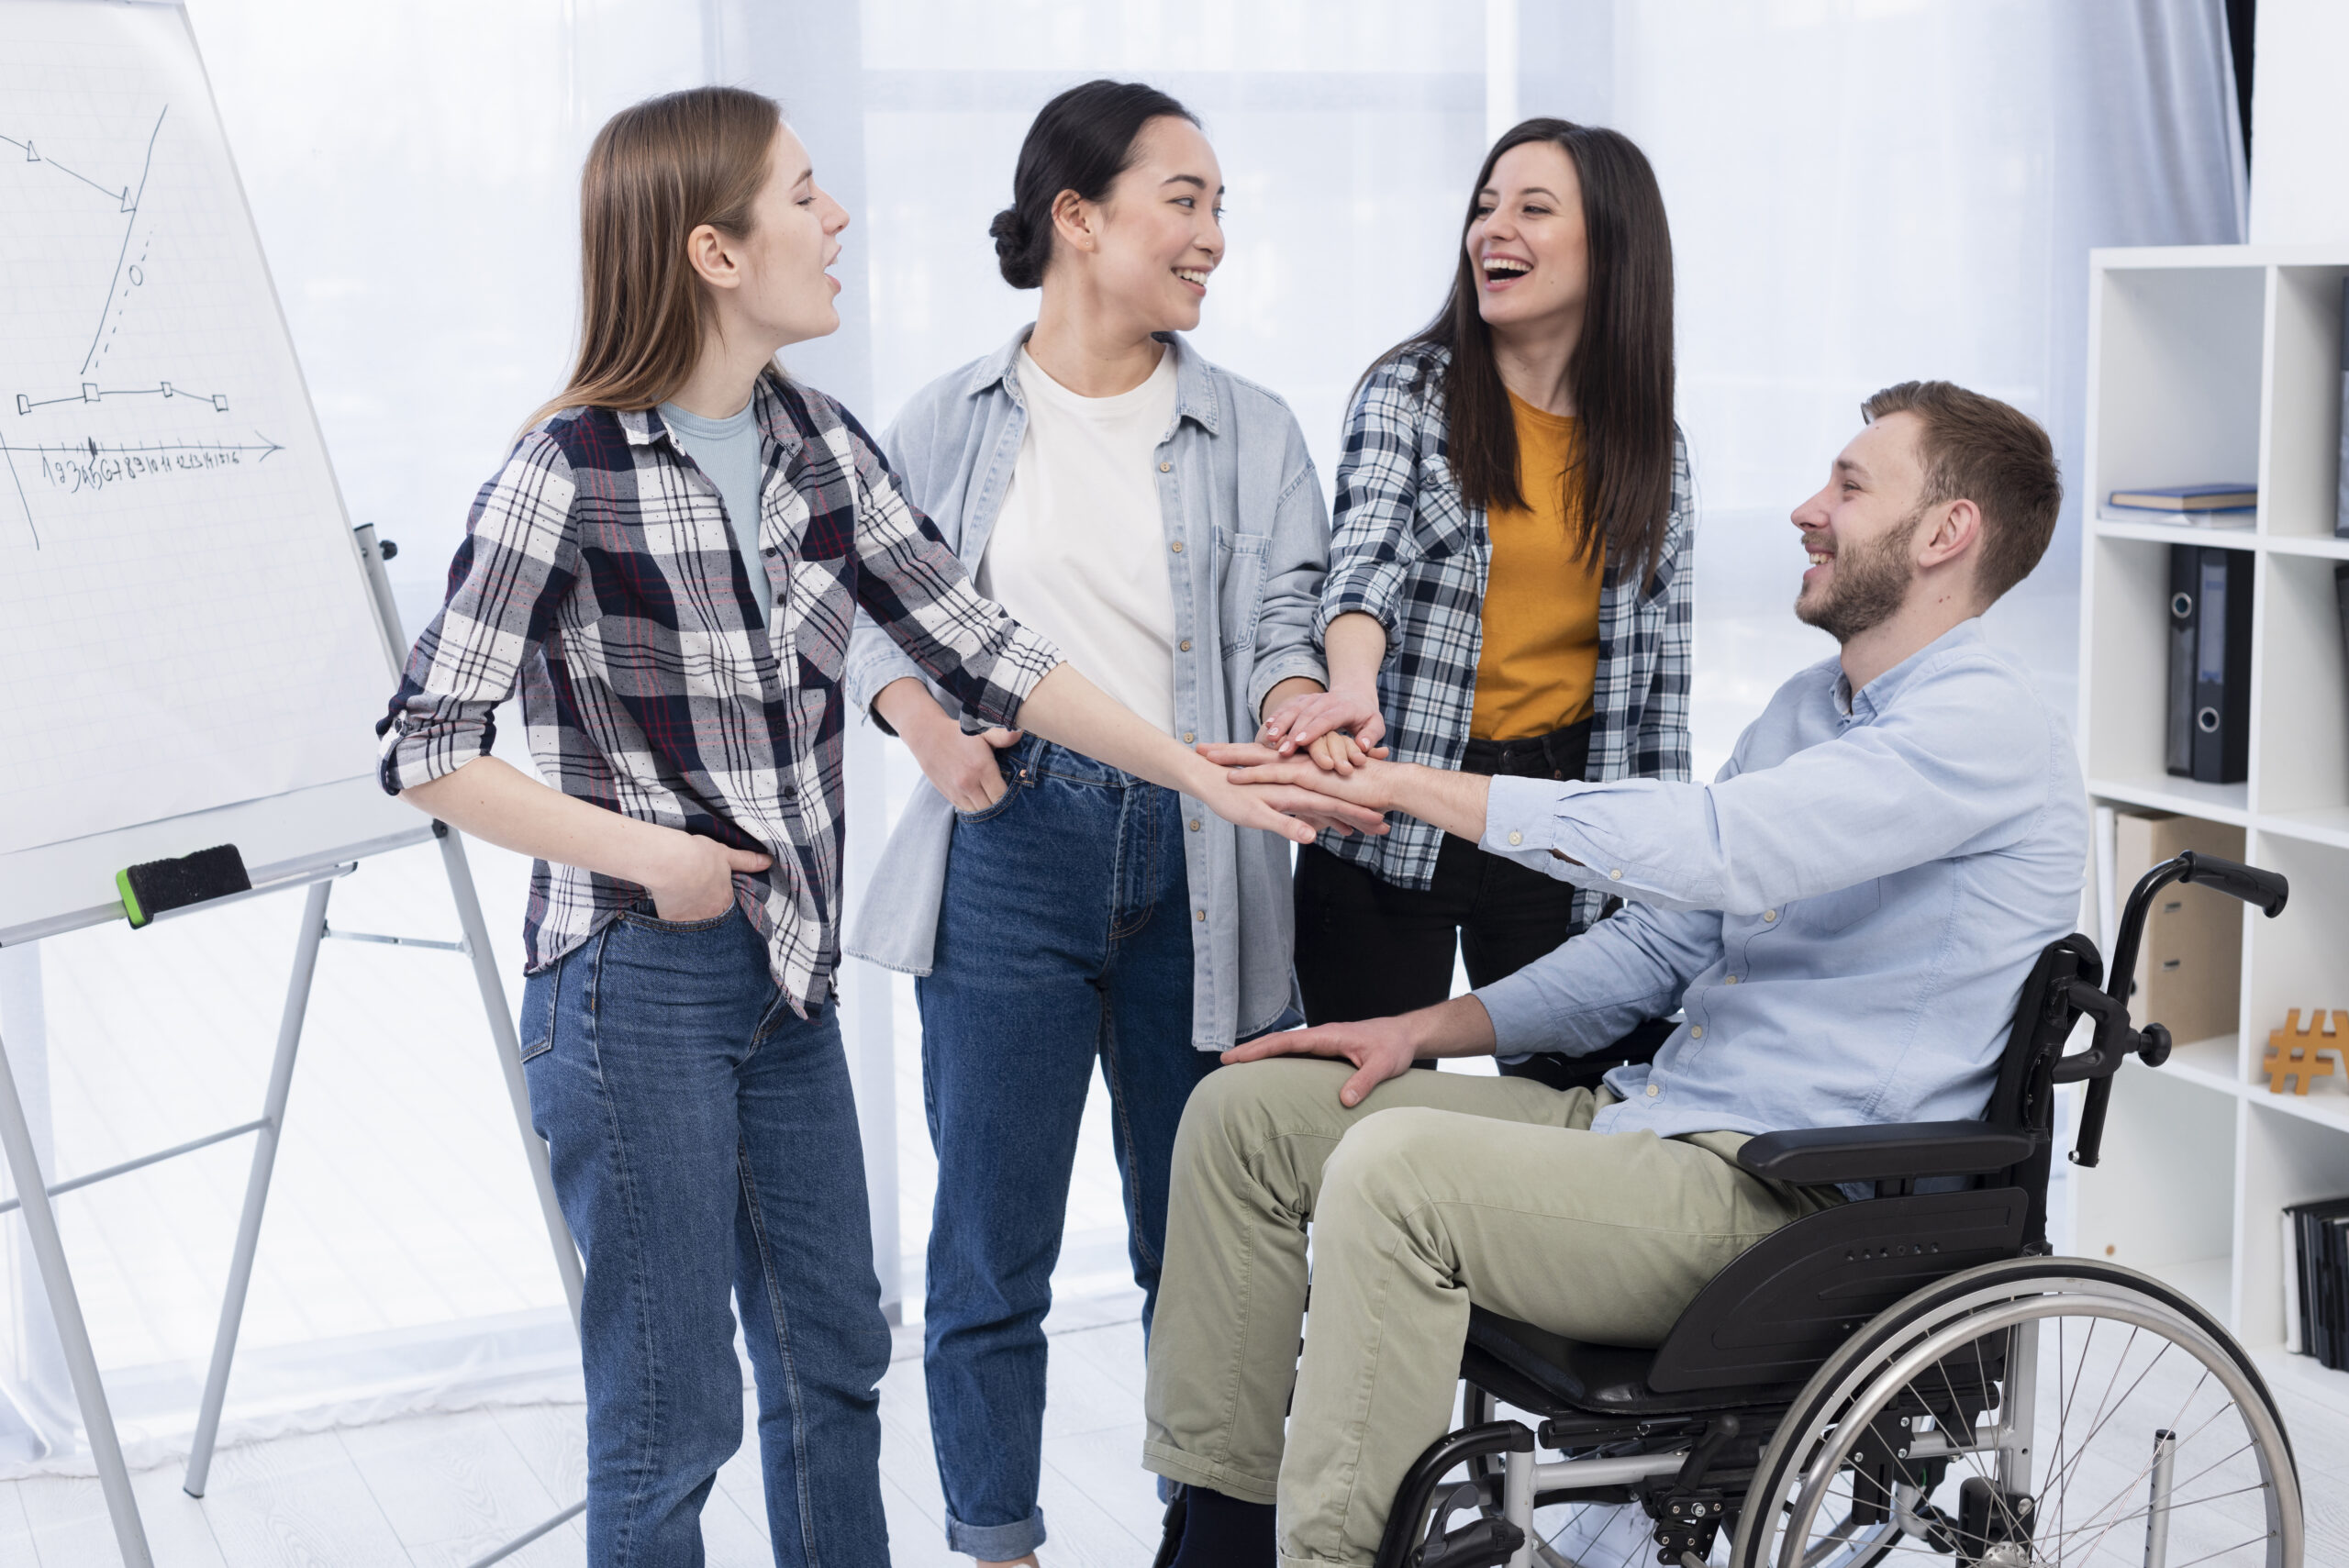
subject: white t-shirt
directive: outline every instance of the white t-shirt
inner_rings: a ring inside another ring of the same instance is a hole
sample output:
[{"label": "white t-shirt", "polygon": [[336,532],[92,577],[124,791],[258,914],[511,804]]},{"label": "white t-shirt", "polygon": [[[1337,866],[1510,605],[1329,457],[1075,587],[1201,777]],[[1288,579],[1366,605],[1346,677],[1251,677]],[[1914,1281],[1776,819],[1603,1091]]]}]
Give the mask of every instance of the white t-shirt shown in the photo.
[{"label": "white t-shirt", "polygon": [[1171,426],[1177,397],[1174,354],[1163,351],[1153,373],[1131,391],[1101,399],[1081,396],[1052,381],[1022,348],[1016,370],[1029,417],[1012,479],[974,579],[979,591],[1057,645],[1082,673],[1148,722],[1171,734],[1174,730],[1173,656],[1174,628],[1167,540],[1158,494],[1157,446]]}]

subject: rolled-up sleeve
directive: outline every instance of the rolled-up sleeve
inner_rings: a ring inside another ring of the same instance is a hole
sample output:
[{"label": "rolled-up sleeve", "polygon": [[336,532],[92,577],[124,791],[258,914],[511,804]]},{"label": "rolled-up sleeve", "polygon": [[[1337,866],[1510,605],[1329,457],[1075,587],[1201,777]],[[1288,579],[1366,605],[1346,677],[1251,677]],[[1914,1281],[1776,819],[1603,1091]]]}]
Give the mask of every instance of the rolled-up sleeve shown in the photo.
[{"label": "rolled-up sleeve", "polygon": [[1371,615],[1386,629],[1390,659],[1398,646],[1397,611],[1408,566],[1417,550],[1412,530],[1418,498],[1418,424],[1405,389],[1406,371],[1392,361],[1376,369],[1355,397],[1342,437],[1330,554],[1330,565],[1314,629],[1317,639],[1324,638],[1330,622],[1350,612]]},{"label": "rolled-up sleeve", "polygon": [[[1037,683],[1064,660],[1055,646],[977,593],[962,563],[936,528],[907,498],[894,473],[856,429],[860,495],[855,530],[859,605],[878,630],[962,706],[964,730],[975,733],[991,726],[1018,728],[1019,708]],[[867,699],[878,694],[876,665],[865,660]]]},{"label": "rolled-up sleeve", "polygon": [[[879,694],[900,678],[923,679],[921,669],[861,606],[854,615],[843,681],[850,704],[886,734],[896,734],[875,706]],[[922,509],[924,473],[917,461],[933,448],[934,441],[923,439],[923,428],[917,416],[903,415],[882,436],[880,450],[887,466],[918,510]],[[960,544],[933,516],[930,520],[952,549]],[[909,430],[907,420],[915,417],[917,424]]]},{"label": "rolled-up sleeve", "polygon": [[466,538],[453,559],[444,604],[415,644],[388,712],[379,723],[379,783],[391,795],[431,782],[491,751],[495,738],[491,714],[516,691],[528,659],[535,656],[578,572],[569,520],[576,486],[561,446],[543,431],[534,431],[519,443],[505,466],[476,498]]}]

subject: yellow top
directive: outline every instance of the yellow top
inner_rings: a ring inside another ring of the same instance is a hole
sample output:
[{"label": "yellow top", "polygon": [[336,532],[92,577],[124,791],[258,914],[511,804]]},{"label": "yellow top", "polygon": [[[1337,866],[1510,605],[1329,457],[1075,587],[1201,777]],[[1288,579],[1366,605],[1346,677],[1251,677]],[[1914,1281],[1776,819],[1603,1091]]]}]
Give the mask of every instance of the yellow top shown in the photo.
[{"label": "yellow top", "polygon": [[1537,409],[1510,393],[1519,449],[1519,484],[1531,509],[1491,507],[1486,517],[1492,553],[1482,610],[1482,635],[1471,728],[1472,739],[1505,740],[1543,736],[1591,717],[1598,649],[1599,608],[1604,570],[1604,544],[1580,557],[1581,476],[1563,484],[1560,477],[1579,457],[1579,421]]}]

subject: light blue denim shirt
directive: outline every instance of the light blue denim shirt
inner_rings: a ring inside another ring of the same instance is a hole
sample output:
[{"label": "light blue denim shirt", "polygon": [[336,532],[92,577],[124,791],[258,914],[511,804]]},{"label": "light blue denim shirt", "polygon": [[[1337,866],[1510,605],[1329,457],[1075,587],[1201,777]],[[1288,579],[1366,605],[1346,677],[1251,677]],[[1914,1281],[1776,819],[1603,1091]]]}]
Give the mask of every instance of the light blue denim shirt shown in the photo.
[{"label": "light blue denim shirt", "polygon": [[1501,1056],[1601,1049],[1639,1019],[1683,1006],[1686,1018],[1649,1065],[1619,1067],[1606,1081],[1622,1102],[1598,1113],[1594,1131],[1672,1135],[1976,1118],[1986,1106],[2022,984],[2043,945],[2075,929],[2087,851],[2088,803],[2068,730],[1970,619],[1853,694],[1836,660],[1810,667],[1782,685],[1711,785],[1640,780],[1594,785],[1495,779],[1482,848],[1636,902],[1544,959],[1476,994],[1491,1016]]},{"label": "light blue denim shirt", "polygon": [[[1173,568],[1175,735],[1183,742],[1250,739],[1270,689],[1292,675],[1327,681],[1313,631],[1330,542],[1326,506],[1300,429],[1281,398],[1209,362],[1177,337],[1168,337],[1176,369],[1176,413],[1156,449],[1159,501]],[[1183,801],[1195,953],[1193,1043],[1218,1051],[1277,1022],[1293,999],[1289,844],[1272,833],[1235,828],[1187,795]],[[1031,328],[1023,328],[997,351],[936,380],[909,400],[882,443],[909,495],[975,575],[1014,473],[1028,418],[1014,366]],[[896,971],[930,973],[954,814],[927,779],[917,785],[847,930],[846,951]],[[872,702],[890,682],[924,673],[861,612],[851,642],[844,680],[852,705],[881,724]],[[951,713],[960,710],[927,680]]]}]

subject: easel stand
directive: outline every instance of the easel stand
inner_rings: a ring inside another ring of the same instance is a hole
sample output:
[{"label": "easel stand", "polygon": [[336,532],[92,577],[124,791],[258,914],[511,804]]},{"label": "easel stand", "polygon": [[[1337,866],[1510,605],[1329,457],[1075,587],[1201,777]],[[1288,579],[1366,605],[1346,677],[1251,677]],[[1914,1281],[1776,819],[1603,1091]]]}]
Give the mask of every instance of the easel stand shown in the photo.
[{"label": "easel stand", "polygon": [[[0,1040],[0,1137],[126,1568],[154,1568],[50,1200],[57,1195],[250,1132],[256,1135],[247,1189],[184,1487],[190,1496],[203,1496],[217,1438],[319,949],[328,938],[463,951],[469,955],[574,1325],[578,1322],[583,1280],[580,1258],[554,1197],[546,1148],[532,1125],[518,1040],[461,836],[436,820],[394,840],[374,840],[349,857],[257,883],[252,891],[158,917],[184,917],[231,902],[306,886],[306,903],[262,1114],[258,1118],[64,1182],[45,1183],[4,1042]],[[356,869],[358,855],[419,843],[435,837],[463,933],[458,943],[332,930],[326,918],[333,883]],[[357,530],[378,613],[397,658],[404,656],[373,528]],[[121,917],[119,907],[0,934],[0,943],[12,944]],[[582,1511],[584,1500],[475,1562],[476,1568],[499,1561]]]}]

